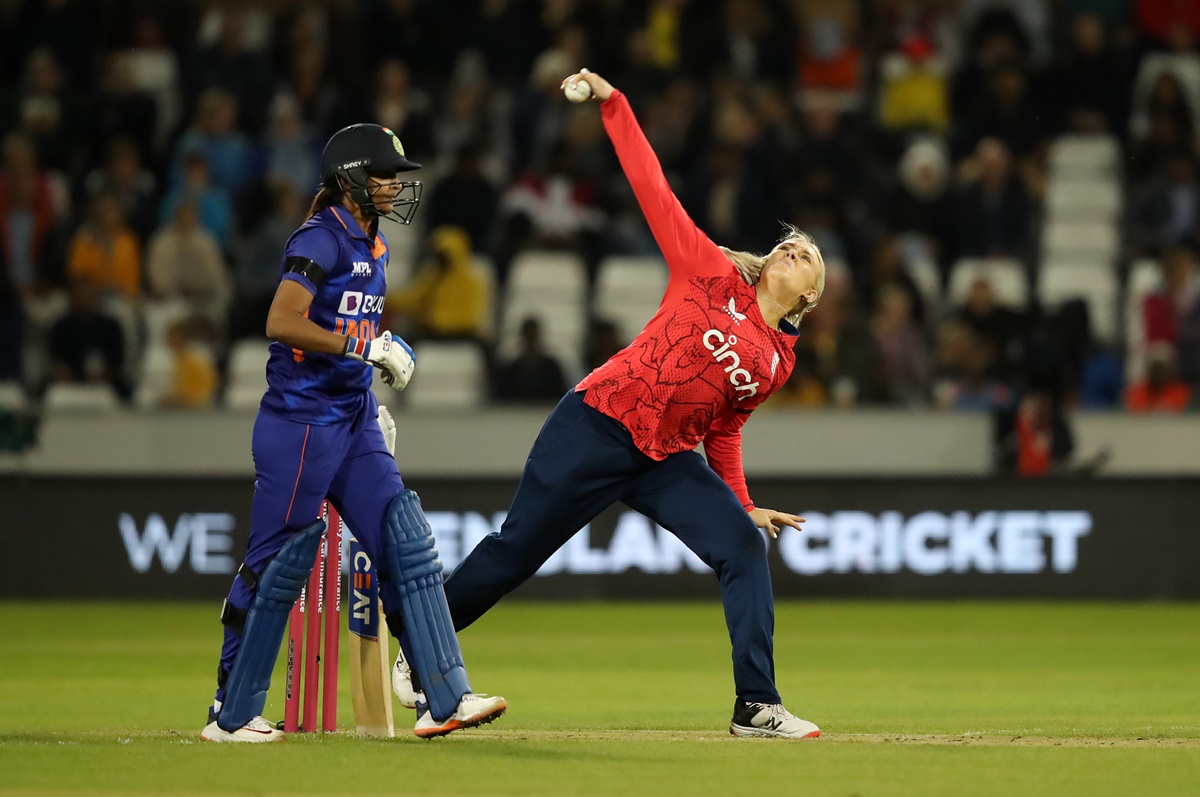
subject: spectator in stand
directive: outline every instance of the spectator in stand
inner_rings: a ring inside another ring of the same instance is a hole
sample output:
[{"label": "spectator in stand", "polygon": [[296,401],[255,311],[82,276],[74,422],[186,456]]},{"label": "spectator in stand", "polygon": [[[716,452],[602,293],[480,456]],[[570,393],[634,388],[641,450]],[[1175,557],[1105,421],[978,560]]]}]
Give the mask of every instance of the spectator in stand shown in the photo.
[{"label": "spectator in stand", "polygon": [[103,289],[85,277],[71,281],[69,286],[70,304],[67,313],[56,321],[50,329],[48,339],[48,352],[50,360],[50,381],[73,383],[106,383],[112,386],[117,395],[127,401],[133,393],[125,374],[125,339],[120,325],[116,320],[100,313],[97,307]]},{"label": "spectator in stand", "polygon": [[1149,345],[1147,354],[1148,366],[1146,376],[1128,387],[1124,399],[1124,405],[1127,410],[1137,413],[1158,412],[1181,412],[1188,408],[1192,394],[1192,388],[1178,377],[1176,365],[1177,355],[1173,346],[1165,341]]},{"label": "spectator in stand", "polygon": [[196,54],[190,76],[191,93],[194,97],[211,88],[220,89],[235,96],[241,116],[241,129],[257,133],[265,120],[262,110],[266,107],[270,93],[271,79],[269,65],[261,52],[247,46],[244,32],[248,21],[246,12],[234,4],[221,10],[218,36],[211,44],[202,47]]},{"label": "spectator in stand", "polygon": [[372,61],[369,66],[374,69],[383,61],[405,59],[417,70],[416,79],[422,86],[444,75],[450,70],[454,48],[442,46],[446,35],[454,35],[445,29],[446,24],[461,23],[461,15],[468,12],[461,8],[451,8],[418,0],[384,0],[373,4],[365,13],[362,26],[366,53]]},{"label": "spectator in stand", "polygon": [[604,235],[607,218],[598,205],[598,188],[595,182],[577,172],[580,161],[568,143],[560,141],[553,147],[548,166],[543,170],[525,172],[505,193],[500,202],[501,226],[494,257],[498,287],[502,290],[507,280],[510,265],[517,253],[528,246],[559,249],[566,248],[576,251],[584,262],[589,280],[593,280],[606,250]]},{"label": "spectator in stand", "polygon": [[938,375],[935,381],[934,394],[935,406],[958,411],[995,411],[1010,408],[1012,401],[1012,390],[994,377],[995,345],[993,340],[981,334],[966,321],[952,318],[943,323],[938,331],[937,366]]},{"label": "spectator in stand", "polygon": [[1182,379],[1194,387],[1200,389],[1200,267],[1195,250],[1189,247],[1177,246],[1165,250],[1163,258],[1164,282],[1163,290],[1145,298],[1143,307],[1144,339],[1148,345],[1164,342],[1174,347],[1177,355],[1178,370]]},{"label": "spectator in stand", "polygon": [[1028,254],[1032,202],[1024,183],[1014,171],[1010,151],[1001,140],[986,137],[976,146],[975,175],[960,190],[955,202],[955,223],[958,233],[957,250],[962,257],[998,257],[1022,259]]},{"label": "spectator in stand", "polygon": [[1127,89],[1129,82],[1125,64],[1117,51],[1111,45],[1101,17],[1094,13],[1077,13],[1070,19],[1070,40],[1052,72],[1052,110],[1058,114],[1057,129],[1087,133],[1110,133],[1122,135],[1128,118],[1130,98]]},{"label": "spectator in stand", "polygon": [[392,130],[408,149],[417,152],[434,152],[433,139],[431,101],[426,93],[412,85],[409,67],[403,61],[389,60],[383,62],[376,71],[374,92],[371,102],[371,114],[374,122]]},{"label": "spectator in stand", "polygon": [[1032,389],[1021,398],[1015,413],[1000,412],[997,416],[997,435],[999,439],[999,454],[1002,468],[1021,477],[1040,477],[1064,470],[1075,448],[1074,437],[1061,404],[1050,391]]},{"label": "spectator in stand", "polygon": [[860,309],[851,276],[845,267],[827,261],[825,289],[821,303],[805,320],[807,332],[799,337],[799,344],[811,350],[812,374],[822,385],[830,401],[837,407],[883,403],[889,399],[881,354]]},{"label": "spectator in stand", "polygon": [[346,92],[328,76],[325,50],[318,41],[308,38],[294,43],[287,55],[287,83],[279,89],[293,96],[300,105],[304,120],[319,137],[352,123],[356,115],[351,108],[351,101]]},{"label": "spectator in stand", "polygon": [[541,326],[537,317],[528,317],[522,321],[520,329],[520,351],[516,357],[499,367],[494,380],[493,395],[496,400],[512,402],[553,402],[561,398],[567,389],[567,384],[561,367],[557,360],[544,351],[541,336]]},{"label": "spectator in stand", "polygon": [[938,55],[931,40],[919,34],[910,34],[901,42],[899,48],[884,55],[879,64],[882,85],[879,97],[879,119],[882,130],[894,134],[901,134],[915,131],[943,134],[949,129],[949,102],[945,63]]},{"label": "spectator in stand", "polygon": [[967,108],[958,125],[958,151],[964,153],[973,149],[985,138],[995,138],[1002,142],[1013,156],[1022,160],[1034,155],[1044,142],[1050,130],[1047,124],[1048,112],[1039,96],[1032,91],[1028,71],[1020,61],[1010,60],[996,65],[987,72],[981,92]]},{"label": "spectator in stand", "polygon": [[6,283],[24,300],[42,291],[51,280],[47,266],[48,254],[52,247],[51,234],[58,221],[48,179],[38,165],[36,153],[31,140],[21,133],[10,133],[4,141],[3,167],[0,178],[0,259],[6,266]]},{"label": "spectator in stand", "polygon": [[[280,273],[280,255],[291,235],[304,220],[307,208],[303,198],[311,193],[311,189],[298,194],[290,183],[279,183],[270,192],[272,204],[269,215],[253,234],[237,261],[235,277],[235,292],[234,309],[229,321],[230,339],[235,340],[247,337],[262,338],[265,332],[267,315],[279,283]],[[213,268],[211,255],[207,255],[208,268]]]},{"label": "spectator in stand", "polygon": [[141,241],[145,241],[157,226],[158,204],[158,184],[152,173],[143,167],[138,147],[131,138],[114,138],[110,145],[105,166],[89,173],[85,181],[85,189],[89,200],[101,193],[110,193],[118,198],[128,222]]},{"label": "spectator in stand", "polygon": [[173,219],[157,231],[149,242],[146,261],[147,285],[150,295],[157,299],[185,299],[191,305],[194,313],[207,319],[218,329],[224,329],[232,293],[229,276],[217,241],[199,222],[197,205],[192,201],[184,200],[175,207]]},{"label": "spectator in stand", "polygon": [[1197,239],[1197,230],[1200,225],[1200,186],[1197,182],[1196,162],[1192,153],[1184,148],[1173,152],[1166,157],[1163,167],[1154,174],[1133,187],[1127,212],[1128,217],[1126,239],[1133,257],[1155,256],[1174,245],[1194,245]]},{"label": "spectator in stand", "polygon": [[895,282],[879,286],[874,314],[870,325],[875,344],[880,353],[889,396],[892,402],[907,406],[921,406],[926,404],[929,389],[930,373],[927,345],[921,328],[913,314],[911,294]]},{"label": "spectator in stand", "polygon": [[[1135,138],[1145,137],[1149,119],[1155,112],[1162,112],[1164,100],[1169,102],[1177,115],[1187,114],[1194,126],[1200,118],[1200,55],[1196,51],[1196,44],[1200,36],[1183,25],[1174,24],[1166,32],[1162,40],[1169,48],[1165,51],[1150,51],[1141,59],[1133,87],[1133,115],[1130,128]],[[1160,94],[1163,76],[1170,76],[1175,86],[1172,95],[1165,97]],[[1190,147],[1195,147],[1198,141],[1193,137],[1186,143]]]},{"label": "spectator in stand", "polygon": [[254,154],[256,165],[253,171],[266,186],[288,185],[292,191],[304,196],[310,194],[319,183],[319,159],[323,142],[304,121],[299,104],[291,94],[278,93],[271,102],[268,123],[259,141]]},{"label": "spectator in stand", "polygon": [[838,0],[801,0],[797,4],[798,28],[802,36],[797,49],[797,83],[805,95],[825,93],[833,98],[838,107],[848,109],[857,107],[861,99],[862,63],[863,55],[859,41],[859,5]]},{"label": "spectator in stand", "polygon": [[441,113],[431,119],[431,131],[433,146],[438,155],[439,173],[447,172],[455,165],[462,150],[476,142],[485,142],[498,137],[492,134],[492,123],[491,94],[482,75],[479,57],[466,57],[462,60],[463,68],[457,71],[449,88],[449,96]]},{"label": "spectator in stand", "polygon": [[1159,42],[1168,42],[1181,33],[1185,34],[1192,40],[1200,40],[1200,6],[1187,2],[1178,2],[1174,0],[1134,0],[1133,7],[1135,20],[1143,33]]},{"label": "spectator in stand", "polygon": [[190,157],[200,154],[210,170],[208,178],[212,185],[234,198],[249,177],[251,149],[247,136],[238,129],[238,101],[234,95],[220,88],[211,88],[204,91],[198,99],[192,123],[176,144],[170,175],[171,188],[178,188],[187,184],[186,166]]},{"label": "spectator in stand", "polygon": [[169,48],[161,24],[150,11],[143,11],[134,23],[128,44],[129,49],[125,50],[134,86],[152,98],[156,107],[156,122],[154,134],[154,160],[164,152],[168,140],[174,132],[181,117],[182,100],[179,85],[179,60],[175,52]]},{"label": "spectator in stand", "polygon": [[905,267],[904,250],[898,237],[888,234],[880,237],[873,249],[869,271],[864,270],[858,275],[857,288],[861,298],[862,306],[881,309],[882,295],[888,288],[896,288],[907,296],[907,312],[921,329],[927,320],[922,294]]},{"label": "spectator in stand", "polygon": [[721,4],[720,13],[713,16],[705,35],[692,42],[688,56],[690,71],[706,79],[715,74],[725,74],[747,81],[784,83],[792,79],[795,69],[795,23],[785,9],[773,18],[764,0],[726,0]]},{"label": "spectator in stand", "polygon": [[589,324],[585,356],[585,367],[589,372],[604,364],[610,358],[625,347],[626,343],[623,339],[616,323],[610,320],[602,318],[593,318]]},{"label": "spectator in stand", "polygon": [[970,326],[991,349],[992,355],[988,360],[989,373],[1005,383],[1012,384],[1017,380],[1022,370],[1025,359],[1022,314],[997,302],[991,283],[983,276],[972,282],[963,306],[957,310],[956,317]]},{"label": "spectator in stand", "polygon": [[79,102],[68,88],[58,62],[49,48],[35,49],[29,56],[22,88],[10,107],[1,109],[0,129],[22,131],[32,140],[37,150],[39,162],[46,168],[71,176],[76,175],[82,167],[88,148],[80,146],[82,136],[86,139],[89,129],[87,116],[83,113]]},{"label": "spectator in stand", "polygon": [[429,259],[417,272],[408,285],[389,294],[387,301],[388,311],[402,315],[387,326],[392,329],[405,320],[411,322],[412,333],[404,335],[406,339],[462,339],[482,341],[485,335],[491,302],[490,289],[486,276],[479,271],[472,260],[470,240],[462,227],[442,226],[433,230],[429,237]]},{"label": "spectator in stand", "polygon": [[171,383],[160,401],[162,406],[170,408],[203,409],[213,406],[219,380],[210,342],[210,326],[203,318],[187,317],[172,324],[167,330],[167,343],[173,358]]},{"label": "spectator in stand", "polygon": [[118,140],[130,141],[135,152],[151,154],[155,151],[154,142],[157,109],[153,98],[136,86],[128,51],[114,51],[107,56],[103,86],[90,111],[93,143],[90,154],[90,163],[100,163],[111,154],[111,142]]},{"label": "spectator in stand", "polygon": [[1141,182],[1159,172],[1173,153],[1191,151],[1195,139],[1195,127],[1193,115],[1183,97],[1182,86],[1173,74],[1163,73],[1156,78],[1144,116],[1135,114],[1131,129],[1131,160],[1127,172],[1130,182]]},{"label": "spectator in stand", "polygon": [[102,191],[91,200],[87,219],[72,238],[69,246],[66,265],[68,281],[74,283],[84,281],[102,294],[114,294],[130,301],[136,301],[140,296],[142,275],[141,246],[137,236],[127,224],[119,196]]},{"label": "spectator in stand", "polygon": [[729,242],[730,247],[740,250],[760,250],[768,247],[776,235],[778,214],[771,203],[770,188],[773,182],[750,155],[750,147],[759,136],[760,130],[751,109],[741,102],[724,102],[717,110],[714,125],[717,129],[717,140],[704,163],[693,171],[686,191],[681,200],[688,214],[708,236]]},{"label": "spectator in stand", "polygon": [[884,216],[889,230],[901,237],[904,245],[912,244],[922,247],[927,257],[938,263],[943,284],[948,280],[950,267],[955,257],[956,237],[957,233],[953,226],[954,206],[949,186],[949,165],[944,145],[937,139],[922,136],[914,140],[904,152],[897,168],[898,179]]},{"label": "spectator in stand", "polygon": [[466,231],[475,252],[487,251],[492,238],[492,226],[498,206],[498,190],[482,171],[482,152],[478,144],[470,143],[459,148],[452,171],[433,186],[425,203],[428,207],[425,217],[431,230],[447,225],[460,227]]},{"label": "spectator in stand", "polygon": [[218,186],[211,184],[208,158],[200,150],[183,154],[183,182],[169,191],[163,199],[159,216],[159,223],[164,224],[174,217],[178,206],[186,202],[196,206],[201,224],[212,234],[224,251],[229,251],[232,243],[233,207],[229,194]]}]

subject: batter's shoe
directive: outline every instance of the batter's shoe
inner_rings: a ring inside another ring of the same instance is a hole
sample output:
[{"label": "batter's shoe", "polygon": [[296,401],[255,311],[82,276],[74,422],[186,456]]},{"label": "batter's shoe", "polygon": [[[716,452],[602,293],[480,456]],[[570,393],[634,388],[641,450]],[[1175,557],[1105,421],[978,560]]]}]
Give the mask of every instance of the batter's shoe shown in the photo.
[{"label": "batter's shoe", "polygon": [[283,741],[286,735],[260,716],[252,719],[245,725],[231,732],[221,729],[214,719],[202,730],[201,739],[205,741],[218,742],[262,743]]},{"label": "batter's shoe", "polygon": [[820,729],[814,724],[794,716],[778,703],[745,702],[739,699],[735,703],[732,720],[729,730],[731,735],[741,737],[815,738],[820,736]]},{"label": "batter's shoe", "polygon": [[398,653],[391,675],[392,689],[398,701],[404,708],[415,709],[420,701],[424,700],[423,693],[414,689],[411,669],[404,657],[403,650]]},{"label": "batter's shoe", "polygon": [[489,723],[501,716],[507,709],[505,698],[468,693],[461,699],[457,709],[451,717],[440,723],[432,718],[429,707],[423,700],[417,703],[418,719],[414,728],[414,734],[421,738],[432,738],[445,735],[460,729],[473,727]]}]

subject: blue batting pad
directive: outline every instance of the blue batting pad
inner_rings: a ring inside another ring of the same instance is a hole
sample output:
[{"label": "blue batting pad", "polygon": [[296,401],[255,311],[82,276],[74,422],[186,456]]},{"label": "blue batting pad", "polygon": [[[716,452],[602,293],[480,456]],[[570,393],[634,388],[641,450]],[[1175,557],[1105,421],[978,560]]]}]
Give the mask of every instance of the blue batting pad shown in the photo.
[{"label": "blue batting pad", "polygon": [[298,597],[311,572],[326,524],[322,519],[300,529],[287,541],[259,579],[258,589],[248,614],[242,636],[242,643],[236,657],[226,685],[225,698],[217,721],[220,728],[230,732],[237,730],[263,711],[274,665],[278,655],[292,606]]},{"label": "blue batting pad", "polygon": [[437,721],[445,720],[454,713],[463,695],[471,691],[462,657],[443,589],[443,567],[436,550],[434,538],[415,492],[406,489],[390,502],[386,516],[385,555],[389,578],[400,595],[404,625],[410,641],[413,655],[410,662],[418,675],[433,717]]}]

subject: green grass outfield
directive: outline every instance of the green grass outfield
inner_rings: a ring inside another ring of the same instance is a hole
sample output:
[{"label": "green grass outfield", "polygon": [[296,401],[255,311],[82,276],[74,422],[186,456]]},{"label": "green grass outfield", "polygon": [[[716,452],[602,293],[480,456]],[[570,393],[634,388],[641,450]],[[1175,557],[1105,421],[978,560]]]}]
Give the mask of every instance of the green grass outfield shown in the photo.
[{"label": "green grass outfield", "polygon": [[[1200,604],[788,602],[777,607],[777,677],[788,707],[823,727],[824,737],[804,742],[732,739],[726,732],[733,696],[722,612],[719,603],[615,604],[509,603],[503,604],[461,637],[476,690],[506,695],[510,712],[495,725],[428,742],[410,736],[412,714],[398,709],[398,739],[360,740],[352,734],[292,736],[283,745],[210,745],[199,741],[219,644],[218,604],[0,604],[0,794],[559,795],[837,795],[841,796],[1200,795]],[[346,659],[342,657],[341,727],[352,725]],[[273,719],[283,715],[279,676],[265,714]]]}]

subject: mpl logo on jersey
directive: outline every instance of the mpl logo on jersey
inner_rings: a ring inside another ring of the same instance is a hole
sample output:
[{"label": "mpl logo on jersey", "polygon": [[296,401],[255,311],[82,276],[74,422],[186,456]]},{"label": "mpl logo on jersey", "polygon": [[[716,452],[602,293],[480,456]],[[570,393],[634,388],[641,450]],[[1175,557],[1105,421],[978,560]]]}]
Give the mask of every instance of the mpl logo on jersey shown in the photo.
[{"label": "mpl logo on jersey", "polygon": [[364,261],[355,261],[352,265],[352,276],[357,277],[370,277],[372,274],[372,268],[370,262]]},{"label": "mpl logo on jersey", "polygon": [[718,364],[727,359],[731,361],[725,368],[725,373],[729,374],[729,380],[734,387],[739,401],[757,394],[757,389],[760,383],[756,381],[751,382],[753,376],[745,369],[741,368],[740,357],[732,347],[739,341],[735,335],[730,335],[727,339],[722,332],[716,329],[710,329],[703,334],[703,345],[712,352]]}]

